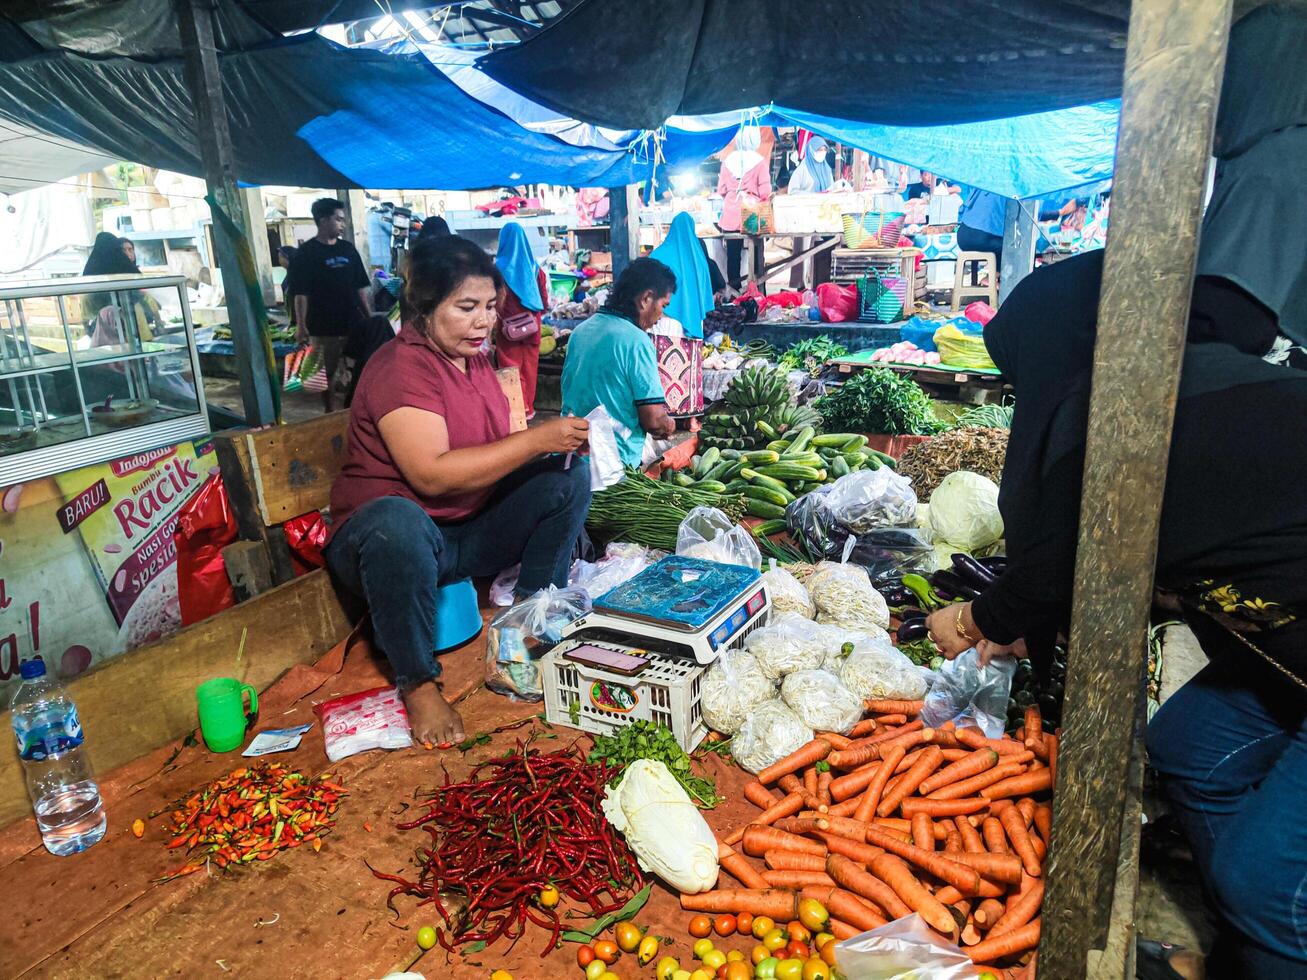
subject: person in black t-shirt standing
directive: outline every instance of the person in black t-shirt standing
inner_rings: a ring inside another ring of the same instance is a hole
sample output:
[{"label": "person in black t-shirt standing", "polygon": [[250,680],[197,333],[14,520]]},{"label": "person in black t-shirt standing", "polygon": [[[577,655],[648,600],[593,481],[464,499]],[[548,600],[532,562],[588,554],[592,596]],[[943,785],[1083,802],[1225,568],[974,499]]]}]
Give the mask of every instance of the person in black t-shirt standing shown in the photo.
[{"label": "person in black t-shirt standing", "polygon": [[333,385],[348,335],[372,314],[368,275],[356,247],[340,237],[345,227],[344,203],[336,199],[322,198],[313,203],[311,212],[317,226],[317,235],[301,245],[290,265],[285,286],[286,292],[292,294],[300,343],[311,343],[322,352],[329,383],[324,395],[325,412],[333,409]]}]

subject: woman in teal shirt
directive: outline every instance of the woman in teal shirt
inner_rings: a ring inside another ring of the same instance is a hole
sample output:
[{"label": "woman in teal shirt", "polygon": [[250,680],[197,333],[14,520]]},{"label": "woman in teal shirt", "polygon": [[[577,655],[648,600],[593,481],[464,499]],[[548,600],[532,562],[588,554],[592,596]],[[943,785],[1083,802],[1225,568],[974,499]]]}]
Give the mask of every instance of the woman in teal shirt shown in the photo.
[{"label": "woman in teal shirt", "polygon": [[668,439],[675,431],[675,422],[668,413],[652,340],[648,332],[662,316],[677,289],[676,275],[662,262],[648,257],[635,260],[622,272],[611,291],[606,306],[575,329],[568,342],[562,382],[562,407],[565,415],[584,416],[600,405],[627,431],[618,435],[618,446],[624,465],[640,466],[646,435]]}]

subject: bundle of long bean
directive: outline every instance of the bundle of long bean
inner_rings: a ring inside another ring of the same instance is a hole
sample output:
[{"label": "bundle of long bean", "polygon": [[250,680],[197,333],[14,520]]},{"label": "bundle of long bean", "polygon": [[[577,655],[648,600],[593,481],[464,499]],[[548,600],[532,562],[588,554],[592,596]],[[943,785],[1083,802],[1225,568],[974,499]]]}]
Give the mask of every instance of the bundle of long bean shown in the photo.
[{"label": "bundle of long bean", "polygon": [[[561,929],[559,910],[535,901],[546,885],[598,916],[616,911],[643,883],[643,877],[624,841],[611,830],[599,807],[607,782],[615,773],[604,764],[589,764],[575,746],[545,755],[519,742],[516,751],[479,765],[467,780],[454,782],[448,778],[423,805],[426,812],[417,819],[396,825],[402,830],[421,828],[431,836],[430,847],[419,847],[417,880],[372,871],[379,878],[396,883],[386,902],[394,912],[393,900],[404,893],[422,898],[420,905],[435,904],[450,934],[437,928],[437,938],[446,949],[468,942],[492,943],[504,935],[516,943],[529,921],[551,931],[542,958],[556,947]],[[466,919],[455,924],[440,899],[441,892],[462,892],[469,899]]]},{"label": "bundle of long bean", "polygon": [[622,482],[593,494],[586,525],[592,535],[605,541],[625,541],[674,552],[681,520],[696,506],[715,506],[736,522],[744,515],[745,499],[742,495],[730,495],[653,480],[636,470],[629,468]]}]

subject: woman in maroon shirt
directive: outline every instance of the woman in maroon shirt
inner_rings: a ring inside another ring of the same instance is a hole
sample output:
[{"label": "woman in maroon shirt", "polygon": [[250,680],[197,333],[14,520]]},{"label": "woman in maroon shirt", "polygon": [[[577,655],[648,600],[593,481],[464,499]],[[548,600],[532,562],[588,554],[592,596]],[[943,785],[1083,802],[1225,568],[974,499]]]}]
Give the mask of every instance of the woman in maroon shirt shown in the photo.
[{"label": "woman in maroon shirt", "polygon": [[437,586],[468,577],[493,575],[520,562],[518,595],[526,596],[550,584],[565,586],[573,547],[584,521],[590,498],[588,465],[579,457],[565,470],[560,455],[584,449],[588,426],[584,419],[560,418],[525,431],[510,433],[508,404],[482,346],[495,324],[502,278],[487,253],[465,238],[450,237],[421,241],[412,249],[402,301],[404,322],[398,337],[372,357],[362,373],[351,409],[347,457],[332,490],[332,536],[324,554],[332,575],[368,602],[378,643],[392,664],[417,741],[444,742],[463,738],[461,719],[440,694],[436,681],[441,669],[433,654]]}]

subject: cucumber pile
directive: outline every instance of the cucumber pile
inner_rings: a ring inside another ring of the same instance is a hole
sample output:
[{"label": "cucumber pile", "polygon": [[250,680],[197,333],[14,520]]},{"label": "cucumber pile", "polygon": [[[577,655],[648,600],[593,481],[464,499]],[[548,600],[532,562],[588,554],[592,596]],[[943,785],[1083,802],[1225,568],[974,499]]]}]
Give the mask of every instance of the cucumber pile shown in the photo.
[{"label": "cucumber pile", "polygon": [[699,443],[705,447],[739,451],[756,449],[784,434],[796,431],[806,426],[820,427],[821,418],[813,408],[794,405],[794,397],[784,371],[754,366],[733,379],[725,392],[722,406],[704,418]]},{"label": "cucumber pile", "polygon": [[765,535],[784,530],[785,507],[799,497],[855,470],[878,469],[882,465],[895,465],[892,457],[866,448],[866,436],[848,433],[817,435],[813,426],[803,426],[790,438],[773,439],[763,449],[743,450],[711,446],[694,459],[691,467],[677,471],[664,471],[662,479],[680,486],[730,495],[742,494],[747,514],[779,523],[761,525],[754,531]]}]

